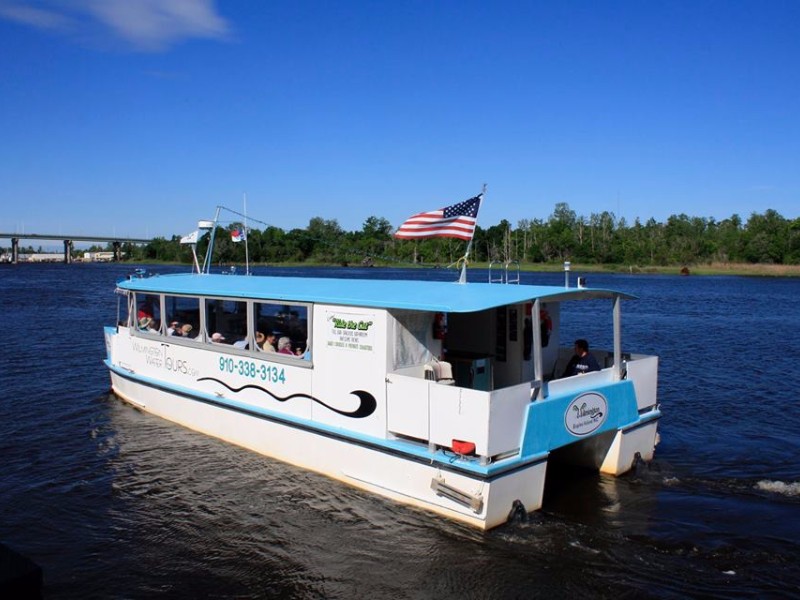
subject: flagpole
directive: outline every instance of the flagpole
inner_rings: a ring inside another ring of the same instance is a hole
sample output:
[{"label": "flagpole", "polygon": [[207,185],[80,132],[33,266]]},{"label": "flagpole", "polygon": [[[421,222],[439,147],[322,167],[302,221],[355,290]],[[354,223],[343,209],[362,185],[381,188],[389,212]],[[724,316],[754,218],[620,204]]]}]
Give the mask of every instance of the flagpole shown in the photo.
[{"label": "flagpole", "polygon": [[190,244],[193,257],[193,263],[197,273],[199,274],[201,272],[197,255],[197,251],[196,251],[200,228],[200,223],[198,223],[198,229],[186,236],[183,236],[180,240],[180,245],[186,244]]},{"label": "flagpole", "polygon": [[[473,234],[469,241],[464,255],[462,259],[462,265],[458,283],[465,284],[467,281],[466,271],[469,253],[470,253],[475,231],[477,228],[477,216],[476,214],[475,229],[473,229]],[[486,184],[484,184],[482,189],[480,202],[482,204],[487,188]],[[478,213],[480,208],[480,203],[478,209]]]},{"label": "flagpole", "polygon": [[244,218],[244,235],[246,258],[246,275],[250,275],[249,268],[249,250],[248,243],[247,220],[246,192],[243,194]]},{"label": "flagpole", "polygon": [[206,256],[204,257],[203,272],[209,275],[213,257],[213,249],[217,226],[219,219],[220,211],[222,207],[218,205],[216,209],[211,231],[209,245],[206,252]]},{"label": "flagpole", "polygon": [[194,265],[197,270],[197,273],[200,274],[201,272],[196,250],[197,244],[196,242],[191,244],[191,248],[193,255]]}]

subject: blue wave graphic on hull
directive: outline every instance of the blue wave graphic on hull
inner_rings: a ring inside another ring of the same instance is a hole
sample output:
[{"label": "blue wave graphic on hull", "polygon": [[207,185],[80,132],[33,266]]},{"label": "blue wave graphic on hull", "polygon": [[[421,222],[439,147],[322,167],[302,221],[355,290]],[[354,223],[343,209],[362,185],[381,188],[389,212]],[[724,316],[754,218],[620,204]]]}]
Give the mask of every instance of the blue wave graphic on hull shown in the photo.
[{"label": "blue wave graphic on hull", "polygon": [[203,377],[196,381],[213,381],[236,393],[249,388],[258,390],[265,393],[279,402],[284,402],[296,398],[307,398],[323,406],[332,411],[347,417],[356,418],[363,418],[369,416],[374,413],[377,407],[377,402],[373,395],[368,392],[361,390],[352,391],[351,394],[355,395],[359,398],[360,403],[357,409],[353,411],[344,411],[336,408],[310,395],[302,393],[291,394],[285,397],[281,397],[273,393],[266,389],[254,384],[247,384],[238,388],[233,387],[221,380],[210,377]]}]

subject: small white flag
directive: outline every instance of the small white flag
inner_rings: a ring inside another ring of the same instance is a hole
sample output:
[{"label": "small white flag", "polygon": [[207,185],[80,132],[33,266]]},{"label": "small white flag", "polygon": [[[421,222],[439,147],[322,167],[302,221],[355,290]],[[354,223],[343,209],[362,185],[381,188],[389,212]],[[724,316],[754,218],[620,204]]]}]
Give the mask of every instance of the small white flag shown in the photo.
[{"label": "small white flag", "polygon": [[187,235],[182,237],[180,241],[181,244],[196,244],[198,239],[199,231],[197,230]]}]

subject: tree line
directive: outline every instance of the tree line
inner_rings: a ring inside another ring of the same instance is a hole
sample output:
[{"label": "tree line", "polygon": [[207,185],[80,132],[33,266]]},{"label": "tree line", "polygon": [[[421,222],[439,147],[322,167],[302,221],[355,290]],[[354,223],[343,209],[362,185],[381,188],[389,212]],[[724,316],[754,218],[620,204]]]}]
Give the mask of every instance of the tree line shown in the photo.
[{"label": "tree line", "polygon": [[[558,203],[547,219],[522,219],[515,227],[506,220],[487,228],[476,227],[470,257],[475,262],[555,263],[568,260],[583,264],[612,264],[644,266],[688,265],[715,262],[729,263],[800,264],[800,218],[787,219],[771,208],[762,214],[754,213],[745,221],[737,214],[721,221],[712,218],[672,215],[663,223],[652,218],[643,223],[637,218],[632,224],[608,211],[580,216],[565,203]],[[464,254],[466,243],[457,239],[438,238],[414,241],[393,239],[394,228],[385,217],[369,216],[358,231],[346,231],[334,220],[313,217],[306,228],[287,230],[272,226],[248,230],[247,249],[251,263],[366,264],[420,264],[445,266],[454,263]],[[173,235],[170,239],[158,238],[143,246],[126,245],[123,249],[128,260],[191,263],[191,247],[180,243],[180,235]],[[245,263],[245,244],[232,241],[230,231],[243,227],[241,223],[218,227],[215,235],[214,264],[241,264]],[[198,242],[198,255],[203,256],[210,240],[208,232]]]}]

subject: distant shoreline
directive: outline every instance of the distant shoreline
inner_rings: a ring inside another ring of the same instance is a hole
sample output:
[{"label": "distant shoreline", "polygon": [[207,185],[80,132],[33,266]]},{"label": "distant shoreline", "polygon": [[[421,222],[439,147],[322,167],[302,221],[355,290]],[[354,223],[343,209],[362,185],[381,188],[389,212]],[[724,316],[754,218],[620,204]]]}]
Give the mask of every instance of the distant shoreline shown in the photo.
[{"label": "distant shoreline", "polygon": [[[584,273],[650,274],[663,275],[701,275],[705,276],[726,275],[764,277],[800,277],[800,265],[751,264],[745,263],[715,263],[680,266],[652,266],[609,264],[571,264],[570,273],[574,278]],[[250,267],[301,268],[339,267],[350,268],[369,268],[356,262],[345,265],[330,263],[289,262],[279,263],[251,263]],[[529,263],[520,265],[520,271],[550,273],[563,272],[563,263]],[[374,267],[389,268],[446,268],[446,265],[418,265],[375,262]],[[191,264],[164,261],[140,261],[130,264],[161,265],[184,265],[190,268]],[[469,267],[475,269],[488,269],[490,264],[483,262],[469,263]],[[244,269],[244,265],[236,263],[237,269]]]},{"label": "distant shoreline", "polygon": [[[651,274],[680,275],[729,275],[775,277],[800,277],[800,265],[751,264],[745,263],[712,263],[682,266],[658,266],[620,265],[616,264],[598,265],[590,264],[586,265],[576,264],[571,265],[571,272],[606,273]],[[563,265],[527,265],[519,267],[524,271],[556,272],[563,271]],[[686,273],[682,272],[686,268]]]}]

